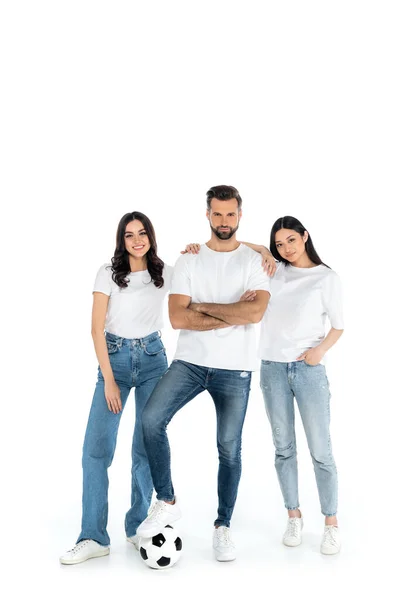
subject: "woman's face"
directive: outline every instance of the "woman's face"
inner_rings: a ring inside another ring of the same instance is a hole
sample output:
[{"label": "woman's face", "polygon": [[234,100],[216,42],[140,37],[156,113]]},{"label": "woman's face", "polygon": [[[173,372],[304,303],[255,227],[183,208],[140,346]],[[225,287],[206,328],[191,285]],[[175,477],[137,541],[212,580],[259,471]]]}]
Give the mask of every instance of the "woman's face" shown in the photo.
[{"label": "woman's face", "polygon": [[150,248],[150,242],[146,231],[141,221],[136,219],[127,224],[124,235],[125,243],[125,248],[130,255],[135,258],[140,258],[144,257]]},{"label": "woman's face", "polygon": [[305,248],[305,244],[308,238],[308,232],[306,231],[302,237],[297,231],[289,229],[280,229],[275,235],[275,241],[276,247],[281,257],[291,263],[298,261],[303,256],[306,251]]}]

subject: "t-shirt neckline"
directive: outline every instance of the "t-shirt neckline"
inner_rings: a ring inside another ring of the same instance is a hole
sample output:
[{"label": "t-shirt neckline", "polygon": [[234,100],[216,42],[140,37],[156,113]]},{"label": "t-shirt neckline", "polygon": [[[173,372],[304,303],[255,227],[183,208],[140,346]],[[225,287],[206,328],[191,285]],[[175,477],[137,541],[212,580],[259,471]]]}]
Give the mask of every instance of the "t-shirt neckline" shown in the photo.
[{"label": "t-shirt neckline", "polygon": [[234,250],[228,251],[219,251],[213,250],[207,246],[206,242],[204,245],[204,246],[208,251],[219,255],[223,254],[227,254],[231,255],[240,250],[243,246],[244,245],[240,243],[238,247]]}]

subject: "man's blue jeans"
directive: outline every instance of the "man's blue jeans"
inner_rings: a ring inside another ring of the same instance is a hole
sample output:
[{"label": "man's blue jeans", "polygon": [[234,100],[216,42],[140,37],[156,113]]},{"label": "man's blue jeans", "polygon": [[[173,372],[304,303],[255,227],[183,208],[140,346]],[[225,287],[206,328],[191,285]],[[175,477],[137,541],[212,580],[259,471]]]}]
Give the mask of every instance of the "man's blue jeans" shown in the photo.
[{"label": "man's blue jeans", "polygon": [[241,440],[243,424],[246,412],[251,382],[251,372],[210,368],[196,365],[180,360],[174,360],[169,368],[157,385],[146,406],[142,416],[144,439],[154,485],[159,500],[170,501],[174,499],[174,491],[171,478],[170,459],[170,449],[166,429],[168,424],[174,415],[191,400],[204,390],[209,392],[215,404],[217,420],[217,443],[219,458],[218,485],[218,495],[219,499],[218,514],[215,524],[229,526],[236,500],[241,473]]},{"label": "man's blue jeans", "polygon": [[324,365],[311,366],[303,361],[284,363],[263,360],[261,364],[261,385],[267,414],[271,425],[275,452],[275,465],[286,508],[291,511],[299,507],[297,458],[295,428],[294,396],[296,398],[314,468],[322,513],[326,516],[334,516],[337,511],[337,471],[332,452],[329,428],[330,422],[330,395],[329,386]]},{"label": "man's blue jeans", "polygon": [[[137,526],[146,518],[152,495],[153,487],[149,466],[143,440],[142,421],[143,410],[155,386],[167,368],[167,357],[160,337],[157,332],[140,339],[126,339],[107,333],[106,338],[110,361],[116,382],[120,390],[122,406],[124,408],[131,388],[135,386],[135,398],[136,412],[132,451],[132,473],[131,506],[125,517],[125,528],[127,537],[135,535]],[[99,368],[97,385],[94,394],[85,436],[82,461],[83,471],[83,496],[82,529],[77,541],[92,539],[103,545],[107,545],[111,542],[107,532],[108,508],[108,471],[113,459],[120,420],[122,412],[115,414],[108,409],[105,397],[103,376]]]}]

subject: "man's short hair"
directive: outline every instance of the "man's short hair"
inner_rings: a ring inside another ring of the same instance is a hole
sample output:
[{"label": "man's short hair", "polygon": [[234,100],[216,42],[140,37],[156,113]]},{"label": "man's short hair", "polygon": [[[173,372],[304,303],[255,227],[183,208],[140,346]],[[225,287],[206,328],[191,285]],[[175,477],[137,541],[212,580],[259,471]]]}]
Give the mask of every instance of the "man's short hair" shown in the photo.
[{"label": "man's short hair", "polygon": [[235,187],[231,186],[223,185],[214,186],[209,189],[207,193],[207,208],[209,212],[211,209],[211,200],[214,198],[224,201],[225,200],[229,200],[235,198],[238,204],[238,208],[240,211],[242,204],[242,200],[240,195],[238,191]]}]

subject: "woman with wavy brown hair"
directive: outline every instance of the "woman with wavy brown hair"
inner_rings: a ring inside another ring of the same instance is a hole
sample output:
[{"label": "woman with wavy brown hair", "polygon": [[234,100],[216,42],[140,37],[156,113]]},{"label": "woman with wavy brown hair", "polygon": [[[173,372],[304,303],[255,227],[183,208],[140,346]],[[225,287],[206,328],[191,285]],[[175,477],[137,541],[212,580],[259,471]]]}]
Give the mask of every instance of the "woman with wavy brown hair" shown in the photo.
[{"label": "woman with wavy brown hair", "polygon": [[83,449],[83,495],[82,528],[75,547],[59,558],[62,564],[75,564],[93,558],[109,554],[110,539],[107,532],[108,502],[108,469],[113,459],[120,419],[131,389],[135,388],[136,415],[132,449],[132,475],[131,506],[126,515],[125,526],[127,540],[138,546],[137,526],[146,518],[152,495],[153,486],[146,453],[144,449],[141,418],[144,407],[156,384],[167,369],[167,359],[159,331],[163,327],[162,316],[163,301],[169,289],[172,271],[158,256],[154,229],[148,217],[138,211],[123,216],[118,226],[115,252],[110,264],[103,265],[98,271],[93,290],[92,335],[99,365],[97,381],[86,431]]}]

